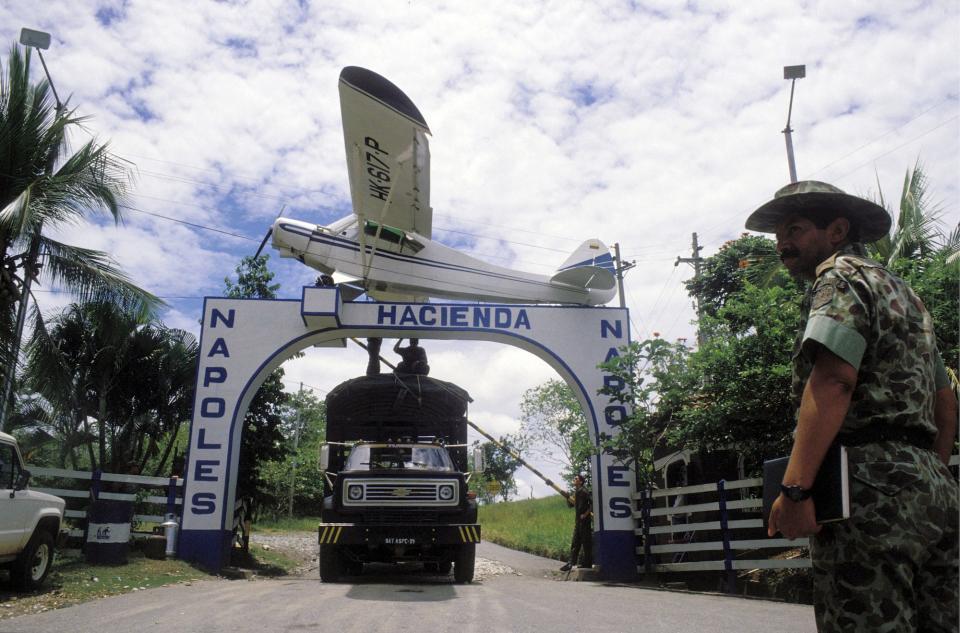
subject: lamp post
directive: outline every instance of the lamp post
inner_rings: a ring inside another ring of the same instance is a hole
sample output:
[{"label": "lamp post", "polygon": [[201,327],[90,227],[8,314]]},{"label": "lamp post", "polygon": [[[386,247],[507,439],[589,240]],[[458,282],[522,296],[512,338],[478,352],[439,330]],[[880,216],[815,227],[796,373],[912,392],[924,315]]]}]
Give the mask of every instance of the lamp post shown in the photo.
[{"label": "lamp post", "polygon": [[790,126],[792,111],[792,105],[796,80],[805,77],[805,65],[796,65],[794,66],[785,66],[783,70],[784,79],[791,79],[791,88],[789,105],[786,126],[784,130],[790,178],[791,183],[797,182],[797,178],[792,139],[792,130]]},{"label": "lamp post", "polygon": [[[26,257],[23,261],[23,276],[11,357],[12,363],[6,374],[0,406],[0,432],[5,428],[12,389],[19,357],[31,285],[36,272],[36,264],[39,252],[42,224],[38,224],[31,239]],[[49,48],[51,36],[47,33],[22,27],[19,40],[21,45],[36,49],[56,102],[55,121],[62,116],[64,106],[57,93],[41,51]],[[46,168],[47,174],[52,174],[55,166],[56,152],[51,151]]]}]

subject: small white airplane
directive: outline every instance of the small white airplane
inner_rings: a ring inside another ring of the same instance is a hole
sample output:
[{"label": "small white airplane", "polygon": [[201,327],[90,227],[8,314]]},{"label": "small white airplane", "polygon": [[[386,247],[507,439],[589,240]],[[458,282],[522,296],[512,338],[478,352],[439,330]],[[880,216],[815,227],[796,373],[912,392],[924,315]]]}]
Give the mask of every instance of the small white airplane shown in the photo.
[{"label": "small white airplane", "polygon": [[371,298],[382,301],[423,301],[430,297],[489,302],[601,305],[611,300],[616,292],[614,260],[605,244],[595,239],[585,241],[551,276],[534,274],[492,265],[432,240],[432,210],[430,206],[428,126],[414,103],[396,86],[378,74],[360,67],[345,67],[340,75],[339,89],[353,213],[327,226],[281,217],[276,220],[269,234],[281,257],[294,258],[326,274],[336,273],[353,279]]}]

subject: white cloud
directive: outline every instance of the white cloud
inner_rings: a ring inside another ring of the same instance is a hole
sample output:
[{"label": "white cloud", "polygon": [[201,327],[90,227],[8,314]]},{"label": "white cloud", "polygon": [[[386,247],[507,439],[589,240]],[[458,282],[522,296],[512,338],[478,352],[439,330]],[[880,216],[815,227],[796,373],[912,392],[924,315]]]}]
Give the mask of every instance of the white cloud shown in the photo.
[{"label": "white cloud", "polygon": [[[904,172],[920,156],[949,226],[960,220],[960,95],[960,20],[956,3],[717,2],[680,4],[673,2],[518,3],[330,2],[118,2],[49,0],[0,4],[0,36],[13,43],[20,25],[53,32],[53,45],[44,53],[59,92],[90,119],[88,129],[138,165],[140,176],[131,204],[136,208],[245,235],[245,241],[129,211],[124,229],[101,224],[65,229],[63,239],[110,251],[135,280],[162,297],[217,295],[243,255],[249,255],[282,205],[294,216],[323,222],[349,210],[336,78],[342,66],[361,65],[382,73],[412,97],[432,127],[432,199],[438,236],[491,261],[545,273],[554,268],[587,236],[620,243],[625,255],[639,264],[626,278],[635,336],[693,337],[693,309],[680,284],[693,273],[689,266],[674,267],[676,256],[689,257],[691,233],[696,232],[707,256],[741,232],[745,216],[787,181],[783,134],[790,84],[780,78],[782,65],[806,63],[807,77],[797,82],[792,120],[799,176],[828,180],[854,194],[876,193],[878,178],[887,196],[897,196]],[[463,384],[477,399],[471,410],[505,432],[516,419],[521,392],[553,376],[546,365],[518,351],[479,344],[430,343],[432,374]],[[326,388],[363,371],[364,354],[348,350],[317,350],[287,364],[288,378]],[[271,260],[284,296],[293,296],[316,275],[295,262]],[[196,330],[200,300],[173,299],[164,320]],[[63,303],[60,295],[48,295],[43,304]]]}]

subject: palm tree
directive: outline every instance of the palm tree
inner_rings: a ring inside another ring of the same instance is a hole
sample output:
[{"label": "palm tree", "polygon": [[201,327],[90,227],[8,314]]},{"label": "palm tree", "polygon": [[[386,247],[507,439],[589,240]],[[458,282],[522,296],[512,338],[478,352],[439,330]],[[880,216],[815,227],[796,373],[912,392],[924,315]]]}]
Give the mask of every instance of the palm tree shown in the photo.
[{"label": "palm tree", "polygon": [[85,118],[66,108],[53,108],[49,83],[45,79],[33,85],[29,80],[31,51],[23,55],[15,44],[9,53],[6,74],[0,66],[0,380],[15,366],[18,334],[15,325],[15,313],[20,303],[26,300],[21,291],[26,277],[41,278],[50,285],[67,289],[79,299],[117,302],[124,308],[146,316],[163,304],[158,298],[134,285],[106,253],[61,243],[42,234],[42,226],[55,227],[80,221],[90,212],[106,212],[117,222],[121,221],[120,203],[127,193],[132,176],[131,166],[108,153],[107,145],[90,140],[74,153],[70,153],[67,141],[70,130],[82,128]]},{"label": "palm tree", "polygon": [[893,213],[885,200],[878,180],[878,203],[889,211],[896,217],[896,223],[891,234],[868,246],[871,257],[889,267],[900,259],[917,259],[926,260],[945,250],[948,259],[955,258],[960,247],[960,228],[954,227],[950,234],[945,235],[941,227],[942,207],[930,201],[928,189],[928,179],[918,158],[913,170],[907,169],[900,197],[898,213]]}]

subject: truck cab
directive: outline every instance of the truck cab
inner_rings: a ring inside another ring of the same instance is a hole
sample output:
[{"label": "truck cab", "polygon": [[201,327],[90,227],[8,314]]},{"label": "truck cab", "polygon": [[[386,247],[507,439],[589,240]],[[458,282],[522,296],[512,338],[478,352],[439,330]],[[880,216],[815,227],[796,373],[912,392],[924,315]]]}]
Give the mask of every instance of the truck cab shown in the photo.
[{"label": "truck cab", "polygon": [[320,466],[325,475],[325,494],[318,536],[320,548],[320,576],[325,582],[335,582],[343,576],[360,574],[367,563],[421,563],[428,572],[447,574],[453,568],[456,582],[471,582],[473,575],[476,543],[480,540],[476,501],[469,492],[466,443],[466,392],[451,384],[421,377],[414,386],[396,380],[393,375],[357,378],[332,390],[327,400],[327,442],[321,449]]},{"label": "truck cab", "polygon": [[31,590],[40,586],[48,575],[54,559],[54,550],[65,510],[65,502],[61,498],[29,489],[30,472],[25,469],[16,439],[10,435],[0,432],[0,567],[8,567],[14,585],[20,589]]}]

